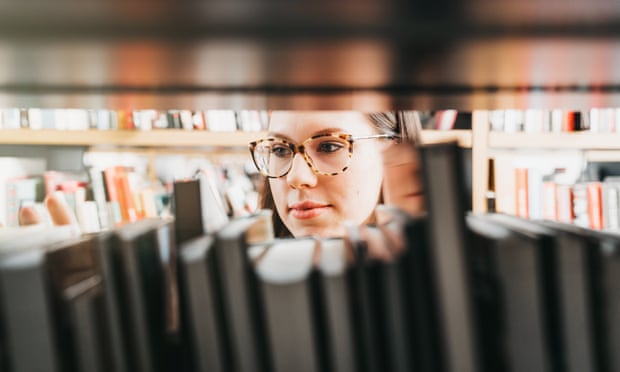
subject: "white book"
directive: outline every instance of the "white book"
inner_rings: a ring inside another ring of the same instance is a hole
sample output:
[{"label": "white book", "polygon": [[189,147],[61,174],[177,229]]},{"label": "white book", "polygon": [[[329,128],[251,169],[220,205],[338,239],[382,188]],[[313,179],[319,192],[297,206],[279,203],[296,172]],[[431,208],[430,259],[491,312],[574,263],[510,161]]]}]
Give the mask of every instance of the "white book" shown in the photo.
[{"label": "white book", "polygon": [[490,130],[493,131],[502,131],[504,130],[504,126],[505,112],[504,110],[493,110],[489,112]]},{"label": "white book", "polygon": [[562,109],[555,109],[551,111],[551,132],[558,133],[562,131],[562,126],[564,113]]},{"label": "white book", "polygon": [[55,129],[62,130],[70,129],[69,128],[68,119],[68,115],[66,110],[64,109],[55,109],[54,113],[55,115],[54,121],[55,123]]},{"label": "white book", "polygon": [[67,129],[74,130],[85,130],[89,129],[89,122],[88,111],[81,109],[66,109],[67,121]]},{"label": "white book", "polygon": [[97,111],[97,129],[102,130],[109,130],[110,128],[110,110],[100,109],[98,110]]},{"label": "white book", "polygon": [[543,131],[544,114],[543,110],[535,109],[529,109],[525,111],[524,120],[524,131],[528,133],[538,133]]},{"label": "white book", "polygon": [[28,108],[28,113],[30,129],[42,129],[43,127],[43,119],[41,109],[35,108],[30,108],[29,110]]},{"label": "white book", "polygon": [[19,129],[20,127],[20,110],[16,108],[10,108],[2,110],[3,114],[3,119],[4,128],[7,129]]},{"label": "white book", "polygon": [[543,175],[539,169],[533,168],[528,168],[528,204],[529,218],[535,220],[539,220],[543,218]]}]

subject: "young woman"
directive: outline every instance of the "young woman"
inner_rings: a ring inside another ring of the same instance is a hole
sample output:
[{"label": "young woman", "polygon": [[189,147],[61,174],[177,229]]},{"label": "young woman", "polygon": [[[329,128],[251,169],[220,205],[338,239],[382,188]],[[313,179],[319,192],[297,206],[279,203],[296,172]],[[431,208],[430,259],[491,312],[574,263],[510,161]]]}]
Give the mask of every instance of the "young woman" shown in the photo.
[{"label": "young woman", "polygon": [[[344,236],[344,223],[361,224],[371,222],[375,206],[380,202],[395,204],[413,214],[421,208],[422,189],[417,173],[418,167],[417,156],[410,142],[417,140],[418,132],[414,112],[367,114],[352,111],[340,112],[315,111],[311,112],[276,112],[271,115],[268,137],[251,143],[250,148],[255,165],[266,178],[260,203],[261,208],[274,209],[274,228],[277,236],[310,236],[331,237]],[[407,148],[408,168],[392,169],[394,165],[402,166],[400,152]],[[386,195],[389,199],[384,201],[381,197],[384,185],[389,189]],[[388,179],[390,184],[383,184],[387,166]],[[394,182],[399,177],[402,182]],[[396,145],[405,142],[403,146]]]}]

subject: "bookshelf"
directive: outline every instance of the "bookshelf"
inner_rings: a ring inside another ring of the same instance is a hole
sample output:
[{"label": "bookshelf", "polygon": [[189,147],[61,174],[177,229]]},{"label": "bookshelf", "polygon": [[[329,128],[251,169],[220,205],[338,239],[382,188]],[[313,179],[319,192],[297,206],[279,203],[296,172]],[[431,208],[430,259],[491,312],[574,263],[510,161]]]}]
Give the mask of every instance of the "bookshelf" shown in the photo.
[{"label": "bookshelf", "polygon": [[600,150],[620,150],[620,133],[602,133],[580,132],[552,133],[511,133],[489,132],[488,137],[488,147],[493,148],[532,149],[536,148],[547,149],[577,149]]},{"label": "bookshelf", "polygon": [[456,140],[460,147],[467,148],[472,148],[472,130],[422,130],[422,142],[427,144],[451,140]]},{"label": "bookshelf", "polygon": [[[71,146],[104,146],[102,145],[129,147],[244,147],[250,142],[267,135],[265,131],[259,132],[240,131],[230,132],[221,132],[175,129],[157,129],[141,131],[137,130],[64,130],[42,129],[5,129],[0,132],[0,145],[30,145]],[[441,131],[437,130],[423,130],[421,140],[425,143],[432,143],[449,140],[456,140],[461,147],[472,148],[472,133],[468,130]]]},{"label": "bookshelf", "polygon": [[146,131],[132,130],[64,130],[42,129],[8,129],[0,131],[0,145],[27,145],[100,146],[104,145],[130,147],[233,147],[246,146],[248,142],[264,136],[266,132],[246,132],[242,131],[228,132],[196,131],[177,129],[155,129]]},{"label": "bookshelf", "polygon": [[[168,129],[136,130],[95,130],[15,129],[1,129],[0,134],[0,145],[70,146],[85,147],[93,151],[101,150],[146,152],[154,156],[155,153],[184,154],[206,153],[215,157],[241,153],[249,142],[265,136],[266,131],[245,131],[221,132],[202,130]],[[486,212],[486,195],[489,173],[488,160],[496,150],[565,150],[576,149],[584,152],[589,160],[607,159],[612,160],[620,159],[620,134],[583,132],[561,133],[512,133],[494,132],[489,129],[489,110],[472,111],[472,130],[422,130],[422,143],[433,143],[455,139],[461,147],[472,149],[472,208],[474,212]]]}]

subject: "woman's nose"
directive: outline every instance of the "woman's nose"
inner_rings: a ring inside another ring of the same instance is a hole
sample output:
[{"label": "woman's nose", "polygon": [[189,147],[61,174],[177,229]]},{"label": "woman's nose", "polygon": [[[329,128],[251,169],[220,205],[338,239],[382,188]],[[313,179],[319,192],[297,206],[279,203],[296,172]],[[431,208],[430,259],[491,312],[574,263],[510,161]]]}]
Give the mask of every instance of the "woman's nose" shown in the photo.
[{"label": "woman's nose", "polygon": [[296,153],[292,160],[291,168],[289,172],[286,177],[286,180],[290,187],[297,189],[302,188],[312,187],[316,186],[317,180],[317,176],[312,170],[306,161],[302,154]]}]

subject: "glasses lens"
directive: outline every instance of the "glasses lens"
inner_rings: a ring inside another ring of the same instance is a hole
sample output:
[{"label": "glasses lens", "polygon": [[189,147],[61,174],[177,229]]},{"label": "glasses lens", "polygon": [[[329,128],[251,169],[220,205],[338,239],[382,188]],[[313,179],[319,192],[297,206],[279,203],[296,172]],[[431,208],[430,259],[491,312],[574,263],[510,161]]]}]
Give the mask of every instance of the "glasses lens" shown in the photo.
[{"label": "glasses lens", "polygon": [[324,136],[312,139],[304,143],[305,152],[318,172],[325,174],[336,174],[341,172],[347,167],[350,157],[349,146],[349,142],[341,138],[333,136]]},{"label": "glasses lens", "polygon": [[253,155],[257,167],[262,174],[272,177],[279,177],[286,173],[290,167],[293,152],[287,143],[279,141],[266,140],[258,143],[255,147]]}]

